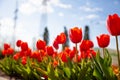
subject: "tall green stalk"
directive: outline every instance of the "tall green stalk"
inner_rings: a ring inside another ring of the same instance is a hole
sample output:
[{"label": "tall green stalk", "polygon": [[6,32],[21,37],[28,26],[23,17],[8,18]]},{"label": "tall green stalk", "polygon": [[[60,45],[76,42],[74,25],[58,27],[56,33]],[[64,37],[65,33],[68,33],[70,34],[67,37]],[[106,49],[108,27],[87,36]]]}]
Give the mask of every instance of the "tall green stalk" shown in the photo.
[{"label": "tall green stalk", "polygon": [[[118,61],[119,73],[120,71],[120,60],[119,49],[118,42],[118,38],[119,37],[115,36],[116,40],[116,45],[118,57]],[[119,74],[120,76],[120,73]]]},{"label": "tall green stalk", "polygon": [[103,48],[103,56],[105,59],[105,48]]},{"label": "tall green stalk", "polygon": [[77,46],[77,42],[75,46],[76,46],[76,53],[75,58],[76,56],[76,60],[78,63],[78,55]]}]

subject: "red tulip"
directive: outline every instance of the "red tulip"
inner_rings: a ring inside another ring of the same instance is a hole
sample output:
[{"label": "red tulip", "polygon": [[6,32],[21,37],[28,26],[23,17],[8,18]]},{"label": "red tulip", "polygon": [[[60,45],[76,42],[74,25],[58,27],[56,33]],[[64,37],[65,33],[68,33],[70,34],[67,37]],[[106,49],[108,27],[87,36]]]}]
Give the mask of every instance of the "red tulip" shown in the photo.
[{"label": "red tulip", "polygon": [[59,44],[64,44],[66,41],[66,37],[65,33],[61,33],[61,34],[57,36],[57,40]]},{"label": "red tulip", "polygon": [[25,55],[27,56],[31,56],[32,52],[30,48],[27,48],[29,49],[25,51]]},{"label": "red tulip", "polygon": [[8,51],[9,56],[10,55],[14,53],[14,49],[13,48],[9,48],[7,49]]},{"label": "red tulip", "polygon": [[8,51],[9,50],[2,50],[2,55],[5,55],[3,56],[7,55]]},{"label": "red tulip", "polygon": [[6,51],[9,47],[10,49],[10,45],[6,43],[4,43],[4,48]]},{"label": "red tulip", "polygon": [[96,52],[93,50],[92,49],[90,53],[92,54],[93,58],[94,57],[96,56]]},{"label": "red tulip", "polygon": [[103,34],[98,37],[97,35],[96,39],[97,37],[97,40],[99,47],[104,48],[108,46],[110,42],[110,36],[107,34]]},{"label": "red tulip", "polygon": [[69,56],[71,60],[73,59],[75,55],[75,51],[73,50],[74,51],[70,51]]},{"label": "red tulip", "polygon": [[69,47],[65,47],[64,51],[68,54],[72,51],[71,50]]},{"label": "red tulip", "polygon": [[18,48],[19,47],[20,47],[22,43],[22,41],[21,40],[17,40],[16,44]]},{"label": "red tulip", "polygon": [[66,53],[63,52],[61,58],[63,62],[68,62]]},{"label": "red tulip", "polygon": [[[38,51],[34,51],[33,53],[32,51],[31,58],[37,59],[38,57],[39,52]],[[39,54],[39,56],[40,56],[40,55]]]},{"label": "red tulip", "polygon": [[57,40],[55,38],[55,41],[53,43],[54,48],[57,49],[59,48],[59,45]]},{"label": "red tulip", "polygon": [[111,35],[116,36],[120,35],[120,17],[116,14],[112,14],[114,15],[109,15],[107,19],[107,29]]},{"label": "red tulip", "polygon": [[80,51],[86,51],[93,47],[94,45],[92,41],[88,40],[83,40],[81,44],[80,45]]},{"label": "red tulip", "polygon": [[43,50],[39,50],[40,56],[42,57],[46,55],[46,52]]},{"label": "red tulip", "polygon": [[28,50],[28,46],[27,42],[22,42],[21,46],[21,50],[24,51]]},{"label": "red tulip", "polygon": [[78,62],[82,61],[81,60],[81,55],[78,55]]},{"label": "red tulip", "polygon": [[49,56],[52,56],[54,54],[54,50],[52,46],[46,46],[46,51]]},{"label": "red tulip", "polygon": [[78,53],[77,49],[75,48],[77,47],[73,47],[73,50],[69,51],[69,56],[71,60],[74,58],[76,51]]},{"label": "red tulip", "polygon": [[61,33],[59,36],[58,34],[54,42],[53,43],[54,48],[57,49],[59,48],[59,44],[64,44],[66,41],[66,37],[65,33]]},{"label": "red tulip", "polygon": [[24,56],[23,55],[21,63],[24,65],[28,64],[27,63],[27,58],[28,57]]},{"label": "red tulip", "polygon": [[41,40],[38,40],[36,44],[36,46],[38,50],[41,49],[45,50],[46,42]]},{"label": "red tulip", "polygon": [[54,60],[53,65],[54,67],[58,66],[58,61],[56,60]]},{"label": "red tulip", "polygon": [[21,57],[26,56],[25,51],[20,51],[19,53],[19,57]]},{"label": "red tulip", "polygon": [[91,58],[92,56],[95,57],[96,56],[96,52],[93,50],[89,50],[86,52],[87,58]]},{"label": "red tulip", "polygon": [[40,62],[42,61],[42,56],[41,58],[40,54],[38,54],[37,61]]},{"label": "red tulip", "polygon": [[13,57],[13,59],[17,61],[19,58],[19,53],[16,53]]},{"label": "red tulip", "polygon": [[77,27],[73,27],[75,28],[70,29],[69,33],[70,39],[73,43],[79,43],[82,39],[82,29],[80,27],[80,29]]}]

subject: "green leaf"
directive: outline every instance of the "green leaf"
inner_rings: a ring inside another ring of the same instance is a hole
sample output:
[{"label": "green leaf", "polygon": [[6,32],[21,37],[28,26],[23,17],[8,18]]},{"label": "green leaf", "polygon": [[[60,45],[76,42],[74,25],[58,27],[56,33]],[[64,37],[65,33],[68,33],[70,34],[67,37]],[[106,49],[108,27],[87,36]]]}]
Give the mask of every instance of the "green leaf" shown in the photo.
[{"label": "green leaf", "polygon": [[51,64],[50,62],[47,67],[47,72],[50,79],[52,80],[56,79],[55,75],[54,68]]},{"label": "green leaf", "polygon": [[97,79],[102,80],[103,80],[103,75],[96,69],[98,68],[95,68],[93,74],[96,78],[97,76]]},{"label": "green leaf", "polygon": [[70,78],[71,74],[70,68],[66,67],[67,68],[63,68],[64,71],[68,78]]}]

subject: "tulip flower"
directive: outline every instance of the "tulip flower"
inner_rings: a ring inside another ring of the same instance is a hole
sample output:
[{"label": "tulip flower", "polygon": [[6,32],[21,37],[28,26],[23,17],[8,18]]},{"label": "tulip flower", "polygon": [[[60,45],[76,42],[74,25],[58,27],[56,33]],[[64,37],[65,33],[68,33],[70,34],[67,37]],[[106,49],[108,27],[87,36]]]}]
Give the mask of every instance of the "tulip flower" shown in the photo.
[{"label": "tulip flower", "polygon": [[76,59],[77,62],[78,58],[77,60],[78,57],[77,48],[77,43],[79,43],[82,39],[82,29],[80,27],[80,29],[77,27],[73,27],[75,28],[70,29],[69,34],[70,39],[72,42],[76,44],[76,57],[75,55]]},{"label": "tulip flower", "polygon": [[58,43],[60,44],[64,44],[66,41],[66,37],[65,33],[61,33],[61,34],[57,36]]},{"label": "tulip flower", "polygon": [[14,49],[10,47],[10,45],[6,43],[4,43],[4,50],[2,50],[2,55],[5,55],[3,56],[8,55],[12,55],[14,53]]},{"label": "tulip flower", "polygon": [[14,49],[13,48],[9,48],[7,49],[8,51],[9,56],[10,55],[14,53]]},{"label": "tulip flower", "polygon": [[53,43],[54,48],[57,49],[59,48],[59,44],[64,44],[66,41],[66,37],[65,33],[62,32],[62,34],[61,32],[59,36],[58,34],[54,42]]},{"label": "tulip flower", "polygon": [[46,46],[46,51],[49,56],[53,56],[54,52],[54,50],[52,46]]},{"label": "tulip flower", "polygon": [[17,40],[16,45],[18,47],[20,47],[22,43],[22,41],[21,40]]},{"label": "tulip flower", "polygon": [[103,56],[105,56],[104,52],[104,48],[108,46],[110,42],[110,36],[107,34],[102,34],[98,37],[97,35],[96,39],[97,37],[97,40],[99,47],[103,48]]},{"label": "tulip flower", "polygon": [[63,62],[68,62],[66,52],[62,52],[62,54],[61,58]]},{"label": "tulip flower", "polygon": [[70,29],[69,34],[70,40],[74,43],[79,43],[82,39],[82,29],[80,27],[80,29],[77,27],[73,27],[75,28]]},{"label": "tulip flower", "polygon": [[[118,41],[118,37],[120,34],[120,16],[119,18],[118,14],[112,14],[114,15],[109,15],[107,19],[107,28],[109,33],[113,36],[115,36],[116,40],[116,46],[118,57],[119,73],[120,71],[120,59],[119,48],[118,43],[119,45]],[[120,77],[120,72],[119,75]]]},{"label": "tulip flower", "polygon": [[57,65],[58,67],[58,61],[56,60],[55,59],[53,63],[54,69]]},{"label": "tulip flower", "polygon": [[2,55],[5,55],[3,56],[7,55],[8,51],[9,50],[2,50]]},{"label": "tulip flower", "polygon": [[38,40],[36,44],[37,49],[40,50],[40,49],[45,50],[46,42],[41,40]]},{"label": "tulip flower", "polygon": [[4,48],[6,51],[9,47],[10,49],[10,45],[6,43],[4,43]]},{"label": "tulip flower", "polygon": [[16,53],[13,57],[13,59],[17,61],[19,58],[19,53]]},{"label": "tulip flower", "polygon": [[97,37],[97,40],[99,47],[104,48],[108,46],[110,42],[110,36],[107,34],[103,34],[98,37],[97,35],[96,39]]},{"label": "tulip flower", "polygon": [[85,52],[94,46],[93,42],[90,40],[83,40],[81,44],[80,45],[80,49],[81,53],[83,51],[85,51]]},{"label": "tulip flower", "polygon": [[57,40],[55,38],[55,41],[53,43],[54,48],[57,49],[59,48],[59,45]]},{"label": "tulip flower", "polygon": [[25,56],[23,56],[21,62],[24,66],[25,65],[27,64],[27,57]]},{"label": "tulip flower", "polygon": [[21,46],[21,50],[24,51],[28,50],[28,46],[27,42],[22,42]]},{"label": "tulip flower", "polygon": [[120,35],[120,17],[116,14],[112,14],[114,15],[109,15],[107,19],[107,29],[110,34],[114,36],[116,36]]}]

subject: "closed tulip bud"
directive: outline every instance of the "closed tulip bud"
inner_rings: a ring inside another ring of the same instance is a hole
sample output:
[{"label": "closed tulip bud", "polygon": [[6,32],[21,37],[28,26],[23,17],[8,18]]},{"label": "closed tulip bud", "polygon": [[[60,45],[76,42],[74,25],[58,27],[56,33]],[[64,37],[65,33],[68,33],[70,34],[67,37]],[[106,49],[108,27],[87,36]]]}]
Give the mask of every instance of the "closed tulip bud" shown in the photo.
[{"label": "closed tulip bud", "polygon": [[6,43],[4,43],[4,48],[6,51],[9,47],[10,49],[10,45]]},{"label": "closed tulip bud", "polygon": [[107,29],[110,34],[114,36],[116,36],[120,35],[120,16],[119,18],[118,14],[112,14],[114,15],[109,15],[107,19]]},{"label": "closed tulip bud", "polygon": [[18,47],[20,47],[22,43],[22,41],[21,40],[17,40],[16,45]]},{"label": "closed tulip bud", "polygon": [[24,51],[28,50],[28,46],[27,42],[22,42],[21,46],[21,50]]},{"label": "closed tulip bud", "polygon": [[41,40],[38,40],[36,44],[37,49],[40,50],[40,49],[45,50],[46,42]]},{"label": "closed tulip bud", "polygon": [[82,39],[82,29],[80,27],[80,29],[77,27],[73,27],[75,28],[70,29],[69,34],[70,40],[74,43],[79,43]]},{"label": "closed tulip bud", "polygon": [[46,51],[49,56],[53,56],[54,52],[54,50],[52,46],[46,46]]}]

